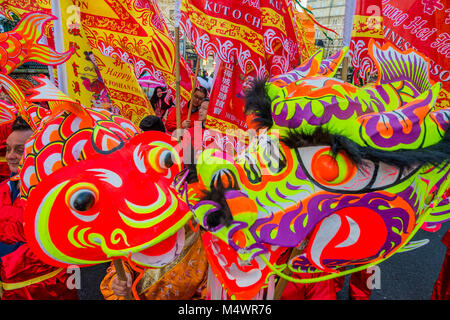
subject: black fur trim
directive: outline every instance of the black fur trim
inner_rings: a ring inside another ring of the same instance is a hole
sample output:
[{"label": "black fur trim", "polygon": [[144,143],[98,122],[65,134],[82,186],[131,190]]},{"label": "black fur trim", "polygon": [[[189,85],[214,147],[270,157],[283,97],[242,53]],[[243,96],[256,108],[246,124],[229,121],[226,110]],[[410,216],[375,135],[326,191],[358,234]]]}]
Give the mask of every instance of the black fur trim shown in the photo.
[{"label": "black fur trim", "polygon": [[376,163],[381,162],[401,168],[407,169],[416,166],[430,165],[439,166],[443,163],[450,161],[450,128],[446,131],[443,139],[434,145],[427,147],[414,150],[404,149],[393,151],[386,151],[380,150],[370,147],[363,147],[344,136],[331,134],[319,127],[312,135],[308,135],[291,130],[286,137],[281,139],[288,147],[295,148],[319,145],[329,145],[334,155],[343,150],[348,154],[355,164],[362,165],[364,160],[369,160]]},{"label": "black fur trim", "polygon": [[312,146],[323,145],[332,145],[333,137],[329,132],[325,130],[321,127],[318,127],[313,134],[307,134],[291,129],[286,137],[281,137],[281,141],[286,144],[290,148],[295,148]]},{"label": "black fur trim", "polygon": [[220,205],[219,210],[209,213],[206,219],[207,226],[204,227],[209,228],[214,228],[221,224],[229,227],[233,221],[233,217],[231,212],[225,199],[225,189],[216,189],[214,188],[210,191],[204,191],[205,196],[201,200],[206,200],[213,201]]},{"label": "black fur trim", "polygon": [[256,116],[252,122],[256,129],[271,128],[273,124],[273,121],[271,113],[271,100],[269,97],[265,88],[266,84],[266,80],[256,80],[250,90],[246,91],[246,101],[244,111],[247,115],[253,114]]},{"label": "black fur trim", "polygon": [[189,172],[186,178],[186,182],[189,184],[193,183],[198,182],[197,170],[195,162],[191,164],[185,164],[185,169],[186,167],[189,171]]},{"label": "black fur trim", "polygon": [[[233,217],[231,212],[226,201],[225,196],[226,191],[231,190],[239,190],[239,186],[234,175],[231,171],[227,170],[222,170],[214,176],[211,182],[210,191],[203,191],[205,195],[201,200],[206,200],[213,201],[220,205],[220,209],[209,214],[206,219],[207,225],[206,227],[210,228],[214,228],[221,224],[229,227],[233,221]],[[224,185],[222,179],[224,176],[226,179],[226,185]]]}]

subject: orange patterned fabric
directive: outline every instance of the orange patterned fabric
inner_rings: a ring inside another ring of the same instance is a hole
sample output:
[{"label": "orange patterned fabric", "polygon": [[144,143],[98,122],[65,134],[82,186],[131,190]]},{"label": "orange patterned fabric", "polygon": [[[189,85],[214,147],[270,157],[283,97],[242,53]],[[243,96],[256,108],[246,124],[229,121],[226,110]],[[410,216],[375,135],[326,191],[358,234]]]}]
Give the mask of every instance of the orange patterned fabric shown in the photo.
[{"label": "orange patterned fabric", "polygon": [[[137,291],[141,300],[203,300],[206,296],[206,283],[208,266],[200,235],[194,234],[193,242],[186,240],[187,244],[179,258],[172,263],[165,267],[160,269],[148,269],[137,285]],[[100,286],[101,291],[106,300],[123,300],[125,297],[116,296],[111,288],[112,282],[116,275],[116,271],[112,262],[111,266],[107,269],[107,273]],[[134,280],[138,276],[132,269],[128,263],[124,261],[124,265],[125,271],[131,273]]]}]

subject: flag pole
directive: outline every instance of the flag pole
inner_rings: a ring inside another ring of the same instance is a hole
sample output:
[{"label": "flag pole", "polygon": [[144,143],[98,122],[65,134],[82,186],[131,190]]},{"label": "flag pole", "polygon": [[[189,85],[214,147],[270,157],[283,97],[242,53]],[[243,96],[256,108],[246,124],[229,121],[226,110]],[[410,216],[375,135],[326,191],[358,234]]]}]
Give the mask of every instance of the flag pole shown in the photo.
[{"label": "flag pole", "polygon": [[176,122],[177,128],[176,132],[177,132],[176,136],[178,143],[181,139],[180,129],[181,127],[181,120],[180,97],[181,92],[180,87],[180,35],[179,37],[180,30],[179,25],[180,17],[181,1],[177,0],[175,2],[175,66],[176,88]]},{"label": "flag pole", "polygon": [[[343,32],[343,40],[344,46],[350,47],[352,35],[353,26],[356,3],[356,0],[346,0],[345,3],[344,29]],[[350,59],[349,52],[343,61],[341,77],[342,80],[347,81],[348,71]]]},{"label": "flag pole", "polygon": [[[113,262],[119,280],[123,281],[127,281],[125,269],[124,270],[122,259],[114,259]],[[124,297],[126,301],[127,300],[131,300],[131,297],[128,295]]]},{"label": "flag pole", "polygon": [[187,120],[190,120],[191,115],[192,111],[192,104],[193,96],[195,92],[196,89],[197,79],[201,59],[200,56],[197,56],[197,60],[195,73],[194,77],[193,86],[191,93],[191,99],[190,99],[188,115]]},{"label": "flag pole", "polygon": [[[58,19],[53,20],[54,36],[55,47],[56,51],[61,52],[65,52],[63,33],[62,18],[60,2],[59,0],[51,0],[52,14]],[[68,95],[66,64],[65,62],[54,67],[56,70],[56,83],[59,90]],[[53,76],[53,80],[55,80],[54,74]]]},{"label": "flag pole", "polygon": [[[175,35],[176,33],[175,40],[175,65],[176,87],[176,119],[177,129],[181,129],[181,120],[180,99],[180,64],[179,43],[179,27],[175,27]],[[179,133],[177,133],[177,138],[178,142],[180,140]]]},{"label": "flag pole", "polygon": [[349,57],[347,56],[348,57],[344,57],[342,66],[341,75],[341,79],[345,81],[347,81],[348,72],[349,62]]}]

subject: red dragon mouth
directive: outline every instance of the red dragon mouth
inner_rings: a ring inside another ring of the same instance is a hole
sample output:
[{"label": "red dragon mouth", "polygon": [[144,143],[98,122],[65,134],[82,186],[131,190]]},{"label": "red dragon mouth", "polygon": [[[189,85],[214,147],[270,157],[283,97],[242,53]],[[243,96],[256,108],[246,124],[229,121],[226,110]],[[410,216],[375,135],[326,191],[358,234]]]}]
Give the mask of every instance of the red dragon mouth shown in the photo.
[{"label": "red dragon mouth", "polygon": [[344,208],[337,211],[323,219],[317,225],[312,232],[310,240],[306,249],[306,254],[308,259],[314,266],[320,270],[328,272],[337,272],[326,266],[324,260],[351,260],[353,261],[368,258],[377,255],[384,244],[388,233],[384,221],[375,211],[362,207],[356,208]]},{"label": "red dragon mouth", "polygon": [[185,238],[185,232],[183,227],[177,233],[169,237],[163,241],[153,246],[147,248],[136,253],[131,253],[131,259],[138,264],[148,267],[152,267],[157,268],[162,267],[166,265],[176,259],[182,251],[184,246]]}]

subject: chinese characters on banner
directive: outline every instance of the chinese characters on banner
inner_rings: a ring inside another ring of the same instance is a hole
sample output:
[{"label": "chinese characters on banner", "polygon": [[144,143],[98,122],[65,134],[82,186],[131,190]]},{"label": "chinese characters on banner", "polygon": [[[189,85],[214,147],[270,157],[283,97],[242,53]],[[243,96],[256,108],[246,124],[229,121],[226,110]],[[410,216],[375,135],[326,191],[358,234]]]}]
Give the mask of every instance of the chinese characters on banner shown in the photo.
[{"label": "chinese characters on banner", "polygon": [[376,71],[373,63],[367,55],[367,48],[370,37],[380,44],[385,41],[389,41],[401,50],[407,50],[413,48],[430,58],[431,64],[430,72],[432,80],[443,83],[443,87],[436,105],[443,107],[449,107],[450,91],[450,66],[449,62],[450,52],[450,5],[448,1],[440,0],[417,0],[413,1],[391,0],[363,0],[357,2],[354,19],[352,39],[350,47],[352,58],[352,64],[357,72],[358,77],[364,79],[367,74],[372,74]]},{"label": "chinese characters on banner", "polygon": [[242,72],[235,63],[227,63],[221,62],[217,73],[216,78],[210,97],[206,127],[215,129],[223,133],[235,136],[239,129],[247,130],[247,126],[245,121],[244,110],[244,94],[242,86],[244,76]]},{"label": "chinese characters on banner", "polygon": [[214,54],[217,58],[226,63],[231,63],[235,60],[243,73],[247,73],[256,70],[258,75],[264,76],[265,72],[265,54],[263,37],[261,33],[262,26],[260,6],[254,1],[247,1],[235,0],[227,1],[221,0],[217,1],[205,0],[182,0],[180,24],[185,31],[189,39],[193,44],[198,55],[204,59],[206,59],[209,53]]},{"label": "chinese characters on banner", "polygon": [[[129,118],[137,125],[144,116],[154,113],[150,103],[138,83],[137,78],[145,69],[146,65],[150,64],[165,70],[171,68],[171,62],[170,41],[156,41],[155,29],[151,25],[142,23],[139,19],[146,19],[136,13],[138,9],[134,2],[126,5],[121,1],[113,0],[111,1],[81,1],[80,9],[81,13],[81,24],[91,47],[98,69],[106,87],[108,94],[113,105],[119,109],[121,114]],[[164,58],[160,60],[161,54],[154,46],[155,42],[162,47]],[[144,14],[149,13],[149,9],[141,9]]]},{"label": "chinese characters on banner", "polygon": [[183,0],[181,11],[181,24],[189,39],[194,45],[197,53],[205,59],[211,52],[220,64],[210,98],[210,104],[206,126],[224,133],[239,135],[239,129],[246,130],[247,128],[244,112],[244,89],[247,85],[248,80],[281,74],[293,69],[300,63],[300,53],[292,1],[287,0],[273,1],[269,0],[255,1],[234,1]]},{"label": "chinese characters on banner", "polygon": [[60,0],[59,12],[55,12],[56,8],[52,12],[61,20],[62,32],[62,36],[58,37],[57,41],[61,41],[65,49],[73,48],[74,52],[70,59],[66,62],[64,75],[65,77],[66,87],[68,96],[73,98],[86,107],[90,107],[110,109],[113,107],[110,100],[96,61],[81,24],[80,17],[80,8],[73,4],[73,0]]},{"label": "chinese characters on banner", "polygon": [[[161,23],[156,26],[152,23],[162,22],[155,17],[160,14],[149,2],[144,7],[142,1],[131,0],[126,3],[118,0],[101,0],[103,1],[87,2],[81,7],[81,22],[91,46],[99,49],[104,56],[113,57],[117,63],[121,61],[133,65],[135,77],[139,77],[145,71],[149,72],[156,80],[164,79],[168,86],[175,88],[175,44],[167,30],[161,27]],[[185,105],[190,98],[192,84],[190,70],[181,67],[181,75],[184,81],[181,90],[181,98]],[[147,107],[151,108],[149,102]]]},{"label": "chinese characters on banner", "polygon": [[351,63],[355,70],[354,73],[354,80],[357,85],[361,84],[359,79],[366,80],[372,75],[376,73],[376,68],[374,63],[368,54],[368,46],[370,39],[374,39],[380,46],[383,42],[384,37],[382,21],[383,21],[381,9],[382,7],[382,0],[357,0],[354,15],[352,36],[349,49],[350,54],[352,58]]},{"label": "chinese characters on banner", "polygon": [[401,50],[407,50],[410,48],[414,48],[431,59],[431,66],[430,71],[432,80],[436,82],[441,82],[443,86],[436,105],[442,107],[449,107],[450,103],[450,26],[450,2],[445,0],[419,0],[413,1],[391,0],[383,0],[383,23],[385,40],[391,42]]}]

